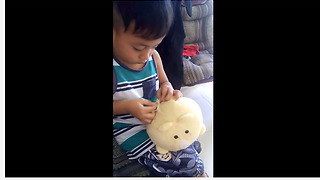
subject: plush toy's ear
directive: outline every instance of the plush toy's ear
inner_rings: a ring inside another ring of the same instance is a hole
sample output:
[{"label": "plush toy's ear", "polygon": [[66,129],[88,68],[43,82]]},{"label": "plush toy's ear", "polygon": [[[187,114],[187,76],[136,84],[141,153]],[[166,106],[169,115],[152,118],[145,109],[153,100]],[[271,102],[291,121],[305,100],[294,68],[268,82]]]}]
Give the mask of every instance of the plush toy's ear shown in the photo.
[{"label": "plush toy's ear", "polygon": [[169,122],[165,123],[159,126],[158,129],[159,131],[164,132],[166,131],[173,126],[173,123],[172,122]]},{"label": "plush toy's ear", "polygon": [[182,122],[187,120],[190,119],[194,118],[194,114],[192,113],[189,113],[185,114],[179,117],[178,120],[178,121],[182,121]]}]

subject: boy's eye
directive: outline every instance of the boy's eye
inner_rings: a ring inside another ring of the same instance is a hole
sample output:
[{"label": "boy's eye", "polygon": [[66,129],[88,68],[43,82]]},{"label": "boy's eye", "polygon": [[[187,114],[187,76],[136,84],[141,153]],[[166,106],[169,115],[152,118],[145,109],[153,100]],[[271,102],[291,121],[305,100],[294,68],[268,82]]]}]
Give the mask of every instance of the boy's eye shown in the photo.
[{"label": "boy's eye", "polygon": [[139,51],[143,51],[140,49],[134,48],[134,50]]}]

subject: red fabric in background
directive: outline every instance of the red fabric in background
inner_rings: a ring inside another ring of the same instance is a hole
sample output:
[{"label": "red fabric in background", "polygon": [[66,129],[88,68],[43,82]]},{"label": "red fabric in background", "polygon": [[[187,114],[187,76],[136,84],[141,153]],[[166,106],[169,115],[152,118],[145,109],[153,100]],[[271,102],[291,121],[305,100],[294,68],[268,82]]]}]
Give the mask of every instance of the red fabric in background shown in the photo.
[{"label": "red fabric in background", "polygon": [[183,56],[194,56],[198,54],[199,54],[199,46],[193,45],[189,46],[184,46],[183,52]]}]

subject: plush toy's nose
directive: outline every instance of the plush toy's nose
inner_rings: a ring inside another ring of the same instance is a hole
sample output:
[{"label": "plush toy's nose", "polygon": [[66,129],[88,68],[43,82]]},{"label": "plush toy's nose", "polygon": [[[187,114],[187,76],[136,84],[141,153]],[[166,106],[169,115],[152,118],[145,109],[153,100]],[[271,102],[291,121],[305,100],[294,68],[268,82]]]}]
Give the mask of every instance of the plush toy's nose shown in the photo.
[{"label": "plush toy's nose", "polygon": [[181,140],[179,144],[179,148],[182,149],[188,148],[187,147],[191,144],[189,142],[185,140]]}]

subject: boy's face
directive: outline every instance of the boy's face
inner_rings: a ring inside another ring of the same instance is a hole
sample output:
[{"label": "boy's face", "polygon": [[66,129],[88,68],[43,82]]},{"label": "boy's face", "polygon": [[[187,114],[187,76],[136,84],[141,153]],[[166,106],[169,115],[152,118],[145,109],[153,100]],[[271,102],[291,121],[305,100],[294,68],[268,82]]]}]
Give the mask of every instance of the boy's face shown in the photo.
[{"label": "boy's face", "polygon": [[135,34],[133,34],[134,24],[135,23],[130,23],[130,24],[126,32],[124,32],[124,28],[119,30],[118,33],[113,27],[113,52],[114,56],[116,56],[119,61],[125,65],[130,68],[142,68],[144,65],[147,59],[154,53],[155,49],[161,42],[165,36],[162,37],[158,39],[152,40],[147,40],[140,37]]}]

